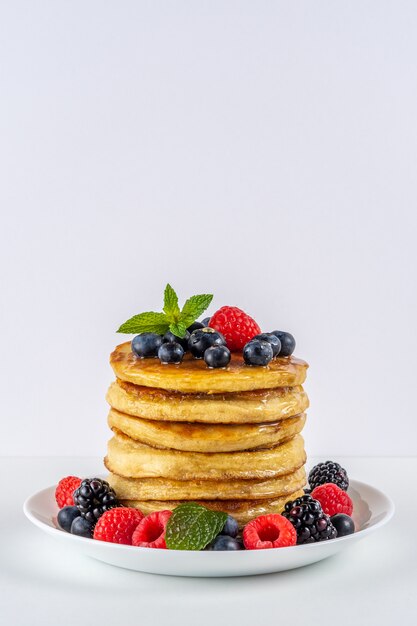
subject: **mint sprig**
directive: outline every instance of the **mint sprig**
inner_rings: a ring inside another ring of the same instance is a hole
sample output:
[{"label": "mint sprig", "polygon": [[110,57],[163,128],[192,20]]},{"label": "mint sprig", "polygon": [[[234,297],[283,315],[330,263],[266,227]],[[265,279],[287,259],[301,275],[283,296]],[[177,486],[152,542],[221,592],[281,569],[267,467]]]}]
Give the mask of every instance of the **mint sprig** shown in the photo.
[{"label": "mint sprig", "polygon": [[168,549],[181,550],[202,550],[216,537],[223,528],[227,518],[227,514],[222,512],[210,510],[203,506],[193,502],[188,502],[180,505],[174,509],[167,525],[165,538],[166,544]]},{"label": "mint sprig", "polygon": [[164,293],[164,299],[163,312],[146,312],[135,315],[121,325],[117,332],[129,334],[136,334],[146,332],[152,332],[160,334],[164,334],[169,330],[176,336],[182,338],[185,336],[186,330],[207,308],[210,304],[213,298],[213,294],[202,294],[193,296],[186,300],[186,301],[181,311],[178,302],[178,297],[175,291],[170,284],[167,284]]}]

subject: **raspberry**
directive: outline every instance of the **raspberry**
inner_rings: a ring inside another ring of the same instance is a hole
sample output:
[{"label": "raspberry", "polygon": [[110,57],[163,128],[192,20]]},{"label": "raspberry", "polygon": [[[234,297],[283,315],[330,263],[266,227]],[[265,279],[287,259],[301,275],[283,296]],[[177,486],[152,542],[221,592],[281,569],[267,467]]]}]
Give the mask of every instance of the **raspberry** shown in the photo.
[{"label": "raspberry", "polygon": [[277,514],[270,514],[258,517],[247,524],[243,531],[243,541],[246,549],[260,549],[286,547],[295,545],[297,540],[297,534],[293,525],[284,516]]},{"label": "raspberry", "polygon": [[143,518],[142,512],[136,508],[122,507],[117,507],[107,511],[100,517],[95,526],[94,531],[93,538],[102,541],[123,544],[132,545],[132,536],[137,526]]},{"label": "raspberry", "polygon": [[237,307],[223,306],[210,318],[209,326],[223,334],[226,340],[228,348],[232,351],[238,351],[242,350],[246,343],[252,339],[253,337],[261,332],[260,328],[253,318]]},{"label": "raspberry", "polygon": [[81,482],[81,478],[73,476],[67,476],[59,481],[55,491],[55,498],[58,505],[60,509],[66,506],[73,506],[74,504],[73,495],[74,491],[78,488]]},{"label": "raspberry", "polygon": [[167,523],[172,514],[172,510],[164,510],[151,513],[142,519],[133,534],[132,540],[132,544],[139,547],[160,548],[166,549],[165,536]]},{"label": "raspberry", "polygon": [[351,499],[348,494],[335,484],[331,483],[326,483],[315,488],[312,492],[311,496],[320,502],[323,510],[330,517],[339,513],[343,513],[349,516],[352,514],[353,508],[353,504]]}]

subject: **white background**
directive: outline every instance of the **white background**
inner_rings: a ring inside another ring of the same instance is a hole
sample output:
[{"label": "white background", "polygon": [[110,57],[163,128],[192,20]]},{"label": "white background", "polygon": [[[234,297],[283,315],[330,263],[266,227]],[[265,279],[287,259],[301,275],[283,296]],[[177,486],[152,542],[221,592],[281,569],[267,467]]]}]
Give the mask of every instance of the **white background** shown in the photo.
[{"label": "white background", "polygon": [[1,391],[1,455],[104,455],[107,437],[105,391],[112,378],[107,356],[120,338],[113,331],[128,317],[143,310],[160,309],[165,282],[172,282],[183,299],[195,292],[215,293],[212,311],[224,304],[238,305],[254,316],[265,330],[276,328],[291,330],[298,342],[296,353],[311,363],[307,388],[312,401],[305,441],[310,455],[408,455],[416,453],[415,381],[417,300],[416,289],[417,10],[414,2],[220,2],[57,1],[0,3],[0,27]]}]

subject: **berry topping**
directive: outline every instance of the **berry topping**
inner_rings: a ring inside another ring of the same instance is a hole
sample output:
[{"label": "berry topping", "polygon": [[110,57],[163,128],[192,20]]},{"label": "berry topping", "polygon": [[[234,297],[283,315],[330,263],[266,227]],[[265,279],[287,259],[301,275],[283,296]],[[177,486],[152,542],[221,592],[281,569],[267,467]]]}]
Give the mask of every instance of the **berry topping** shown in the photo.
[{"label": "berry topping", "polygon": [[143,518],[141,511],[135,508],[123,507],[118,507],[107,511],[103,514],[95,525],[93,537],[97,540],[120,544],[132,545],[132,536],[136,528]]},{"label": "berry topping", "polygon": [[243,541],[246,549],[262,549],[292,546],[296,544],[297,535],[293,525],[281,515],[277,514],[271,514],[258,517],[247,524],[243,531]]},{"label": "berry topping", "polygon": [[74,506],[73,492],[79,487],[82,479],[74,476],[67,476],[59,481],[55,491],[55,498],[59,508],[62,508],[66,506]]},{"label": "berry topping", "polygon": [[284,357],[289,356],[294,352],[296,344],[294,337],[290,333],[282,331],[276,330],[272,332],[281,342],[281,348],[278,356]]},{"label": "berry topping", "polygon": [[71,525],[71,529],[70,530],[71,534],[83,537],[89,538],[93,537],[94,523],[90,522],[84,518],[78,515],[73,521]]},{"label": "berry topping", "polygon": [[225,345],[225,339],[222,334],[211,328],[196,329],[190,336],[189,343],[189,348],[192,354],[196,358],[203,358],[205,351],[210,347],[217,345]]},{"label": "berry topping", "polygon": [[80,511],[82,517],[94,524],[101,516],[105,512],[119,505],[114,491],[110,486],[108,482],[99,478],[84,479],[74,493],[74,502]]},{"label": "berry topping", "polygon": [[255,336],[254,339],[257,339],[268,342],[271,346],[273,351],[273,357],[276,357],[279,353],[281,349],[281,343],[279,339],[272,333],[262,333]]},{"label": "berry topping", "polygon": [[227,535],[231,537],[237,537],[239,528],[237,520],[230,515],[228,515],[224,526],[223,529],[220,534],[223,535]]},{"label": "berry topping", "polygon": [[346,470],[337,463],[332,461],[327,461],[324,463],[320,463],[311,470],[308,478],[310,487],[312,490],[319,485],[327,483],[333,483],[339,486],[342,490],[347,491],[349,484],[348,476]]},{"label": "berry topping", "polygon": [[211,551],[233,551],[242,549],[242,544],[234,537],[223,534],[219,534],[204,550]]},{"label": "berry topping", "polygon": [[211,317],[207,317],[205,318],[201,321],[201,323],[203,326],[204,327],[208,327],[210,324]]},{"label": "berry topping", "polygon": [[351,517],[343,513],[339,513],[331,517],[331,521],[337,531],[337,536],[340,537],[348,535],[354,533],[355,529],[354,523]]},{"label": "berry topping", "polygon": [[145,332],[140,334],[133,338],[131,345],[132,352],[137,356],[141,358],[145,358],[156,357],[159,349],[162,344],[163,340],[161,335],[154,333],[149,332]]},{"label": "berry topping", "polygon": [[287,502],[284,509],[283,516],[287,518],[294,527],[297,533],[297,544],[311,543],[336,538],[337,534],[336,530],[332,524],[328,515],[324,513],[319,502],[309,495],[304,495],[293,501]]},{"label": "berry topping", "polygon": [[184,350],[180,344],[176,342],[166,343],[162,344],[158,351],[158,356],[162,364],[178,364],[182,361],[184,354]]},{"label": "berry topping", "polygon": [[349,495],[339,487],[331,482],[326,484],[317,486],[312,492],[312,497],[319,501],[323,510],[327,515],[332,516],[336,515],[338,513],[343,513],[350,516],[353,510],[353,504]]},{"label": "berry topping", "polygon": [[247,365],[266,366],[272,360],[273,356],[273,348],[269,342],[257,339],[253,339],[244,346],[243,353],[243,359]]},{"label": "berry topping", "polygon": [[[196,321],[187,328],[187,332],[190,334],[195,330],[200,329],[206,326],[207,324],[202,323],[204,322],[200,322]],[[209,319],[208,317],[207,319]]]},{"label": "berry topping", "polygon": [[220,332],[224,335],[228,348],[232,351],[238,351],[242,350],[246,343],[252,339],[253,337],[261,332],[260,328],[253,318],[237,307],[223,306],[210,318],[210,327]]},{"label": "berry topping", "polygon": [[80,516],[80,512],[76,506],[66,506],[60,510],[57,517],[57,521],[60,528],[67,532],[71,532],[71,526],[74,519]]},{"label": "berry topping", "polygon": [[181,338],[175,335],[170,331],[168,331],[164,334],[163,338],[163,342],[166,343],[178,343],[183,349],[185,353],[188,349],[188,343],[190,335],[190,333],[187,329],[183,338]]},{"label": "berry topping", "polygon": [[214,368],[226,367],[229,363],[231,359],[231,355],[230,351],[226,346],[220,345],[216,345],[208,348],[204,353],[204,361],[209,367]]},{"label": "berry topping", "polygon": [[164,510],[152,513],[143,518],[137,526],[133,534],[132,541],[132,545],[140,547],[159,548],[166,549],[165,534],[168,521],[172,514],[172,510]]}]

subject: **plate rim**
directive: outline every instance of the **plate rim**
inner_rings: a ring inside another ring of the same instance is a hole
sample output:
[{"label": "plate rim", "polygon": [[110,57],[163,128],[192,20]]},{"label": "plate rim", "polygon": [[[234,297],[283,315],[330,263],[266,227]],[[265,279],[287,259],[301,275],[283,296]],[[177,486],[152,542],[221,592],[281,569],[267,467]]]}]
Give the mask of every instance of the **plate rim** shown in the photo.
[{"label": "plate rim", "polygon": [[[349,484],[360,493],[361,488],[371,489],[382,500],[386,503],[386,511],[383,517],[371,526],[354,532],[353,534],[331,540],[331,542],[347,542],[353,539],[358,540],[390,522],[395,512],[395,506],[391,497],[372,485],[359,480],[351,479]],[[34,499],[48,492],[53,493],[57,485],[51,485],[28,496],[23,504],[23,513],[30,522],[42,530],[65,541],[74,541],[83,542],[79,545],[92,542],[97,543],[95,539],[73,535],[46,523],[39,519],[33,514],[31,504]],[[138,547],[129,545],[100,541],[100,548],[109,550],[134,551],[139,554],[144,552],[148,554],[153,552],[158,554],[163,553],[175,555],[167,558],[175,558],[179,555],[195,555],[183,557],[188,559],[197,558],[202,554],[219,554],[215,551],[193,550],[170,550],[159,548]],[[232,558],[249,558],[241,556],[253,553],[277,553],[277,548],[232,551],[228,552],[229,556],[233,554]],[[309,544],[305,544],[280,548],[280,550],[293,551],[302,548],[307,551],[317,549],[322,546],[324,542],[316,542]],[[217,558],[208,556],[202,558]]]}]

